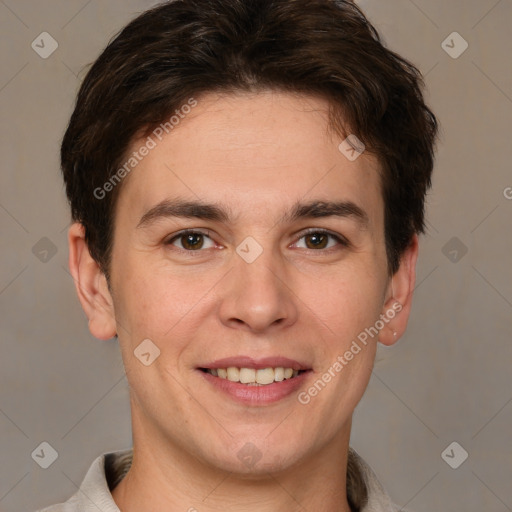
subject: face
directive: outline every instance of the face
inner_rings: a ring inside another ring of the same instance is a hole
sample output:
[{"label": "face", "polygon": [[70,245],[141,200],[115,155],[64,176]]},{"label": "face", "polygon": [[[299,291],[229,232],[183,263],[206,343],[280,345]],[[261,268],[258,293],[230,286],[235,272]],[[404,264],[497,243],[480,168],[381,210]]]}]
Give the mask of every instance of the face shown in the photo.
[{"label": "face", "polygon": [[205,95],[185,118],[153,148],[124,181],[117,206],[111,272],[111,305],[130,387],[135,443],[153,443],[163,449],[181,450],[208,465],[230,471],[249,472],[287,468],[348,437],[352,413],[369,382],[378,338],[361,334],[377,324],[386,340],[395,321],[381,321],[393,305],[385,251],[383,203],[378,162],[366,152],[352,162],[337,148],[343,139],[328,131],[326,100],[269,91],[251,94]]}]

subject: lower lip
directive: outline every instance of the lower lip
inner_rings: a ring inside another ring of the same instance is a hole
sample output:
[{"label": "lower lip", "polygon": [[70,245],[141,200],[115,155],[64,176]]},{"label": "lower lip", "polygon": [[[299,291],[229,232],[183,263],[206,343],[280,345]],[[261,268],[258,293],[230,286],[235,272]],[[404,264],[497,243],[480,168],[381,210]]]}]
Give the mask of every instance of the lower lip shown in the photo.
[{"label": "lower lip", "polygon": [[198,370],[207,381],[221,391],[229,395],[235,400],[248,405],[263,405],[273,403],[283,399],[289,396],[295,392],[302,386],[310,371],[306,371],[292,378],[266,385],[254,386],[231,381],[211,375],[210,373]]}]

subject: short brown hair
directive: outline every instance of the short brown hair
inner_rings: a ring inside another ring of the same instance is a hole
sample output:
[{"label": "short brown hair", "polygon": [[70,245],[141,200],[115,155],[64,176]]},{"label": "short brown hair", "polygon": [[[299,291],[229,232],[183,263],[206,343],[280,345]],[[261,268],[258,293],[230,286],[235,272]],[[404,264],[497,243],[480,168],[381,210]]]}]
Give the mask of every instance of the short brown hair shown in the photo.
[{"label": "short brown hair", "polygon": [[384,47],[376,30],[354,3],[340,0],[174,0],[157,5],[134,19],[111,41],[89,70],[78,93],[76,105],[61,145],[61,164],[73,218],[84,225],[89,250],[108,278],[114,223],[114,209],[121,186],[114,187],[105,197],[98,198],[94,191],[115,177],[136,137],[148,135],[191,98],[207,92],[253,91],[271,89],[316,95],[328,99],[330,125],[343,135],[353,132],[379,160],[382,168],[382,191],[385,207],[385,234],[389,271],[393,274],[398,268],[400,256],[410,243],[413,235],[424,231],[424,201],[431,179],[438,122],[422,97],[423,81],[418,69],[402,57]]}]

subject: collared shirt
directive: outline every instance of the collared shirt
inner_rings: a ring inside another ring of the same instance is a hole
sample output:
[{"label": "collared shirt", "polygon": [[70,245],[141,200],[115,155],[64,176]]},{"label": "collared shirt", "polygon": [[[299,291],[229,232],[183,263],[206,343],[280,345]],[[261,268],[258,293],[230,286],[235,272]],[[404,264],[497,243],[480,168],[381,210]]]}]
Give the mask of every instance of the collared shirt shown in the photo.
[{"label": "collared shirt", "polygon": [[[111,492],[127,473],[131,465],[132,457],[132,449],[120,451],[105,453],[95,459],[83,480],[78,491],[66,502],[41,509],[35,512],[121,512],[113,499]],[[353,449],[349,447],[347,478],[347,496],[351,505],[358,512],[398,512],[399,507],[393,504],[371,468]]]}]

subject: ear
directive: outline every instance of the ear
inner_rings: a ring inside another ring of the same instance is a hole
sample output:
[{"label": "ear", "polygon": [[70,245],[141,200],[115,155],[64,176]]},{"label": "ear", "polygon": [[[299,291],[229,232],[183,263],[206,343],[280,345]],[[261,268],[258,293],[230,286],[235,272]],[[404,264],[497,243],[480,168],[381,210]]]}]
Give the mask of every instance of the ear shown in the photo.
[{"label": "ear", "polygon": [[116,335],[116,326],[113,302],[105,276],[98,264],[91,256],[85,238],[85,231],[83,225],[79,223],[73,223],[68,232],[69,256],[69,268],[74,281],[79,300],[89,321],[89,330],[94,337],[104,340],[110,339]]},{"label": "ear", "polygon": [[414,235],[409,245],[402,255],[400,261],[399,267],[397,271],[391,278],[388,286],[387,297],[383,309],[381,318],[384,320],[385,325],[379,334],[379,341],[385,345],[389,346],[394,344],[402,335],[406,329],[411,308],[412,300],[416,277],[416,265],[418,254],[418,236]]}]

